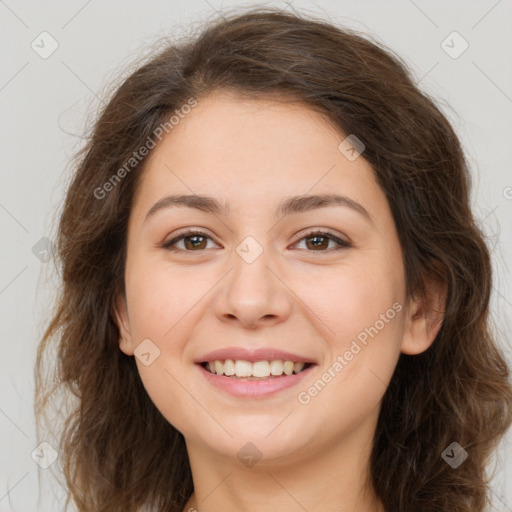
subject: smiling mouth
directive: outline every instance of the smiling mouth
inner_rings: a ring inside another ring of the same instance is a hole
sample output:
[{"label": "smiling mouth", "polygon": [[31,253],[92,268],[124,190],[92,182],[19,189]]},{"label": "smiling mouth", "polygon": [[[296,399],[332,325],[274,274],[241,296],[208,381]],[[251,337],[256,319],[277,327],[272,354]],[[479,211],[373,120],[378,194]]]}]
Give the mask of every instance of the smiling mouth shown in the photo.
[{"label": "smiling mouth", "polygon": [[249,362],[251,361],[226,359],[206,362],[201,363],[201,366],[207,371],[212,374],[238,380],[248,381],[253,380],[271,380],[277,378],[281,378],[300,373],[315,363],[308,363],[278,360]]}]

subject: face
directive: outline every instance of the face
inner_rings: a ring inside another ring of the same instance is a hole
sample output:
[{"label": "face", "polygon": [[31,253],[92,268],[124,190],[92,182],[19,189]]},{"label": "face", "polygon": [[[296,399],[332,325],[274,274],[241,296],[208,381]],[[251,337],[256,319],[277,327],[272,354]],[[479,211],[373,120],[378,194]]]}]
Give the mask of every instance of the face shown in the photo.
[{"label": "face", "polygon": [[[310,456],[361,431],[368,437],[375,429],[380,403],[401,352],[417,353],[426,349],[434,337],[427,335],[419,304],[406,301],[402,252],[389,206],[368,162],[341,142],[346,138],[319,114],[303,105],[244,99],[223,93],[203,98],[152,151],[133,204],[128,228],[125,295],[119,297],[117,311],[121,351],[135,357],[140,376],[149,396],[165,418],[185,435],[186,441],[221,457],[236,458],[251,441],[262,455],[262,462]],[[248,379],[210,373],[200,362],[234,360],[221,367],[226,371],[283,372],[282,376]],[[168,198],[180,195],[209,196],[210,200],[189,199],[177,201]],[[308,362],[300,372],[301,365],[271,363],[272,361]],[[300,373],[287,375],[291,367]]]}]

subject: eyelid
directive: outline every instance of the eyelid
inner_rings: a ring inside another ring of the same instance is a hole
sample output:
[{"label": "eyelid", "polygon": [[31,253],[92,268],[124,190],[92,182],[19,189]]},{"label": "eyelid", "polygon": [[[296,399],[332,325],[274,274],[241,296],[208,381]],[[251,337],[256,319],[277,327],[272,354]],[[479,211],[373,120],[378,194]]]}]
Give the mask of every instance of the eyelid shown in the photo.
[{"label": "eyelid", "polygon": [[[296,241],[291,244],[291,248],[305,239],[318,235],[333,241],[338,245],[332,249],[315,251],[313,250],[302,249],[302,251],[312,253],[329,253],[336,251],[354,247],[353,242],[348,241],[324,228],[310,228],[298,234]],[[195,228],[184,228],[184,230],[175,234],[171,239],[160,244],[160,247],[170,251],[185,253],[195,253],[193,252],[203,253],[207,249],[203,249],[196,251],[187,250],[174,247],[172,246],[186,237],[198,236],[212,240],[215,244],[220,245],[206,232],[201,229]]]},{"label": "eyelid", "polygon": [[[172,250],[172,245],[184,238],[195,236],[199,236],[211,239],[215,244],[219,245],[212,236],[202,229],[196,228],[185,228],[181,231],[177,231],[172,238],[160,244],[160,247],[168,250]],[[176,251],[187,252],[204,252],[204,250],[200,251],[187,251],[179,249],[176,249]]]},{"label": "eyelid", "polygon": [[[309,238],[315,235],[321,235],[340,244],[338,248],[348,247],[347,248],[352,246],[352,243],[343,237],[331,232],[326,228],[310,228],[302,232],[297,235],[297,240],[291,244],[296,246],[296,244],[306,238]],[[329,251],[308,251],[311,252],[331,252]]]}]

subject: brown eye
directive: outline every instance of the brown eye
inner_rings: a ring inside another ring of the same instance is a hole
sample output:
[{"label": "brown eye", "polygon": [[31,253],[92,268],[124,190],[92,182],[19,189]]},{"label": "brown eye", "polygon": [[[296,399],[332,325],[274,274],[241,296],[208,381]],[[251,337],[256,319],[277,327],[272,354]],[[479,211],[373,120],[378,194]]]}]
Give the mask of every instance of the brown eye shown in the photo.
[{"label": "brown eye", "polygon": [[[207,241],[212,239],[204,233],[199,231],[189,231],[163,244],[162,247],[169,250],[173,251],[196,252],[202,251],[207,249]],[[182,247],[178,247],[175,245],[183,240],[185,245]]]},{"label": "brown eye", "polygon": [[[189,231],[178,236],[169,241],[164,243],[162,247],[171,251],[194,252],[200,252],[208,249],[207,244],[211,237],[200,231]],[[337,250],[352,247],[349,243],[327,232],[312,232],[303,237],[296,245],[304,240],[306,241],[306,250],[310,252],[329,252],[332,250]],[[329,243],[335,243],[334,248],[329,249]],[[182,248],[176,245],[182,241],[184,242]]]},{"label": "brown eye", "polygon": [[306,240],[306,244],[308,248],[317,249],[327,249],[330,241],[327,237],[315,235],[316,236],[308,237]]},{"label": "brown eye", "polygon": [[327,232],[314,232],[308,234],[300,240],[299,239],[299,243],[306,239],[306,249],[311,251],[320,252],[328,252],[329,243],[334,242],[338,246],[330,250],[337,250],[350,247],[350,244]]},{"label": "brown eye", "polygon": [[191,236],[183,237],[183,238],[185,242],[185,247],[188,249],[204,249],[205,247],[205,243],[206,237],[205,237],[198,235],[195,235]]}]

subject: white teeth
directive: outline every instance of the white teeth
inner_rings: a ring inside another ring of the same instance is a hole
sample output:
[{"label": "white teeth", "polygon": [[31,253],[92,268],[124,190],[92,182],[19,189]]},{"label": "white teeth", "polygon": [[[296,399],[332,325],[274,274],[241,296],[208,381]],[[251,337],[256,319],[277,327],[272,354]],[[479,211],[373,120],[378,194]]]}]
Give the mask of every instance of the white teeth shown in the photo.
[{"label": "white teeth", "polygon": [[224,374],[227,376],[234,376],[236,371],[235,362],[229,359],[225,361],[224,366]]},{"label": "white teeth", "polygon": [[294,373],[298,373],[304,368],[305,364],[306,363],[301,362],[298,362],[294,363],[294,370],[293,368]]},{"label": "white teeth", "polygon": [[277,376],[282,375],[283,371],[283,362],[279,360],[272,360],[270,364],[270,373],[273,375]]},{"label": "white teeth", "polygon": [[252,375],[255,377],[269,377],[270,373],[270,365],[268,361],[260,361],[258,362],[254,362],[252,365]]},{"label": "white teeth", "polygon": [[[248,377],[252,375],[253,368],[251,367],[253,366],[251,362],[243,360],[236,360],[235,365],[235,373],[237,377]],[[216,373],[220,374],[220,372]],[[221,362],[218,363],[222,364]],[[216,363],[217,365],[217,360]]]},{"label": "white teeth", "polygon": [[287,375],[291,375],[293,373],[294,367],[294,363],[291,361],[285,361],[283,365],[283,369],[285,374]]},{"label": "white teeth", "polygon": [[256,378],[267,378],[276,376],[297,374],[304,369],[306,363],[302,362],[284,361],[279,360],[250,362],[245,360],[236,360],[226,359],[225,361],[219,360],[211,361],[206,364],[206,368],[212,373],[220,375],[224,375],[232,377],[245,378],[255,377]]},{"label": "white teeth", "polygon": [[220,361],[216,361],[214,362],[215,368],[215,372],[220,375],[222,375],[223,374],[224,366],[222,362]]}]

